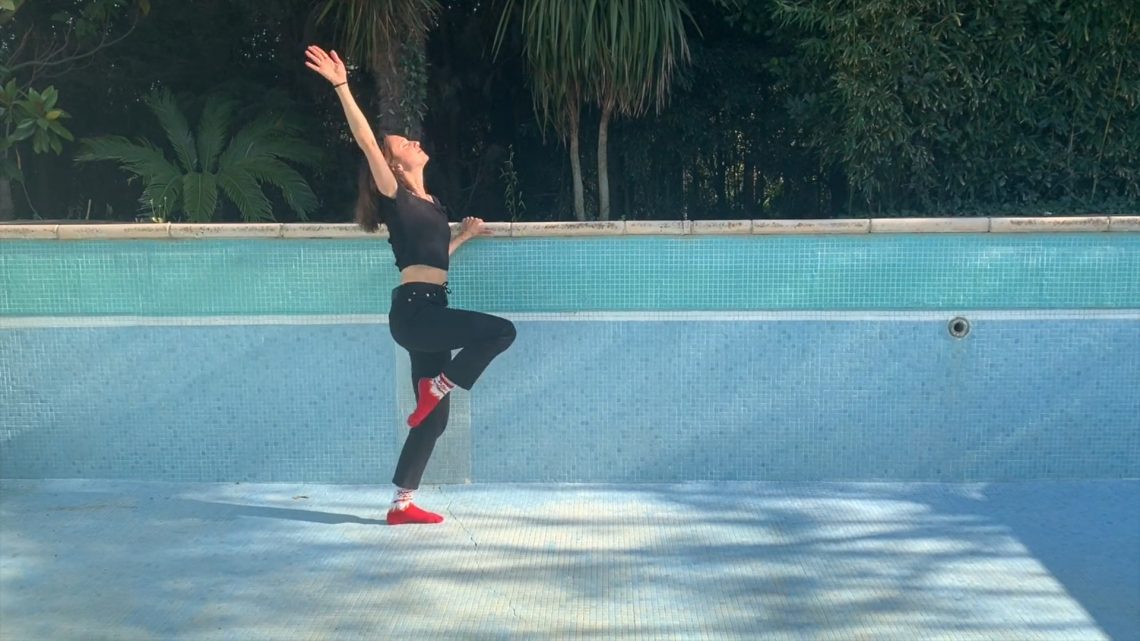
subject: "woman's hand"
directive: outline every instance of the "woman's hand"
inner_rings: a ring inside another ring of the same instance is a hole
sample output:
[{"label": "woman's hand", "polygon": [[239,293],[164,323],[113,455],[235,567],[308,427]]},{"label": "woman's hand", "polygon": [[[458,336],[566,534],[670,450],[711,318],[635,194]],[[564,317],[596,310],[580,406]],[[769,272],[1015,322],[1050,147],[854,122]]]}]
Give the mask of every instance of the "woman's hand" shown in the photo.
[{"label": "woman's hand", "polygon": [[469,237],[473,237],[481,235],[487,235],[491,233],[490,229],[486,228],[483,220],[475,217],[467,217],[462,220],[462,231],[461,233]]},{"label": "woman's hand", "polygon": [[347,72],[344,64],[335,51],[331,51],[331,56],[319,47],[314,45],[306,49],[306,66],[319,74],[331,83],[344,89],[335,89],[335,94],[344,110],[346,119],[354,139],[367,159],[373,181],[380,193],[389,198],[394,197],[397,189],[397,182],[366,117],[360,109],[347,86]]},{"label": "woman's hand", "polygon": [[449,256],[453,254],[461,245],[471,238],[481,235],[487,235],[491,233],[491,230],[485,227],[482,219],[474,217],[467,217],[462,220],[460,228],[460,232],[453,237],[449,245]]},{"label": "woman's hand", "polygon": [[334,50],[330,52],[331,56],[318,46],[312,45],[306,49],[306,66],[318,73],[332,84],[336,85],[347,82],[347,72],[344,64]]}]

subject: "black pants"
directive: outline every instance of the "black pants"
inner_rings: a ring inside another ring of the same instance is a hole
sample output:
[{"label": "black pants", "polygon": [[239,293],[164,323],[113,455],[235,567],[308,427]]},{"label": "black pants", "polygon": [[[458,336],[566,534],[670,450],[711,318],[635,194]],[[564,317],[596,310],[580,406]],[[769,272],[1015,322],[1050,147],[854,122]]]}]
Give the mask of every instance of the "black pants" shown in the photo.
[{"label": "black pants", "polygon": [[[443,374],[458,386],[469,390],[492,360],[511,345],[516,335],[515,327],[510,321],[495,316],[447,307],[447,290],[445,286],[422,283],[410,283],[394,288],[388,325],[394,341],[410,353],[412,385],[418,401],[417,380]],[[393,484],[406,489],[417,489],[436,441],[446,428],[450,395],[444,397],[439,404],[418,427],[411,429],[400,456],[393,479]],[[460,350],[453,359],[452,350]]]}]

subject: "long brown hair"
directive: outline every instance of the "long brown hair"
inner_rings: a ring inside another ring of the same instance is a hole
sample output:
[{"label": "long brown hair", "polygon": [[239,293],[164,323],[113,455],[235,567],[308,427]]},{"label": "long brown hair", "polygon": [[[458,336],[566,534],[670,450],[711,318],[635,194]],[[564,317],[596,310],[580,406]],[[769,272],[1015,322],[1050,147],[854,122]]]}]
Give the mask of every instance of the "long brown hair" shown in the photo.
[{"label": "long brown hair", "polygon": [[368,161],[364,159],[360,164],[358,172],[358,193],[355,208],[355,221],[365,232],[376,232],[383,221],[381,210],[380,195],[375,184]]},{"label": "long brown hair", "polygon": [[[355,208],[355,222],[363,229],[368,232],[376,232],[381,224],[386,222],[381,205],[381,196],[375,183],[369,163],[365,157],[360,164],[358,172],[358,193]],[[380,131],[378,137],[382,153],[387,163],[391,157],[390,149],[386,138],[392,132]]]}]

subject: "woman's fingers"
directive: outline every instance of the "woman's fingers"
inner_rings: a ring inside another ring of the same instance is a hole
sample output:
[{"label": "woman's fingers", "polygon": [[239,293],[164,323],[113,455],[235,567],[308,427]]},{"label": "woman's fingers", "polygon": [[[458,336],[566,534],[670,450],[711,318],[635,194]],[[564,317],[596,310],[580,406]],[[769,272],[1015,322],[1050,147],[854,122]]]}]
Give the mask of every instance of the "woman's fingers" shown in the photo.
[{"label": "woman's fingers", "polygon": [[344,64],[335,50],[331,50],[331,58],[336,64],[340,65]]},{"label": "woman's fingers", "polygon": [[310,62],[306,62],[305,65],[309,68],[323,77],[327,77],[322,68],[321,67]]},{"label": "woman's fingers", "polygon": [[314,71],[319,73],[325,75],[325,66],[311,61],[306,61],[305,64],[306,66]]},{"label": "woman's fingers", "polygon": [[311,44],[306,50],[306,54],[307,62],[305,63],[307,67],[331,80],[331,77],[327,74],[335,72],[335,63],[321,48]]},{"label": "woman's fingers", "polygon": [[328,62],[330,59],[326,53],[318,47],[314,46],[310,46],[306,51],[306,56],[315,63],[322,64]]},{"label": "woman's fingers", "polygon": [[475,217],[465,217],[462,222],[466,230],[474,235],[487,235],[493,232],[487,227],[482,219]]}]

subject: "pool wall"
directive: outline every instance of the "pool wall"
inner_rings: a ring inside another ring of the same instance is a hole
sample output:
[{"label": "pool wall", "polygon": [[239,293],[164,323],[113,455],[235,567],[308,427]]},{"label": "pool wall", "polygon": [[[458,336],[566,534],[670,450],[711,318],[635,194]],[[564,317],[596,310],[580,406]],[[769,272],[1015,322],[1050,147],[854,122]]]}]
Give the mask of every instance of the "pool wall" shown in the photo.
[{"label": "pool wall", "polygon": [[[505,315],[519,327],[517,343],[491,365],[472,393],[456,392],[451,421],[428,470],[427,482],[763,480],[888,480],[943,481],[1140,478],[1140,225],[1135,217],[1066,220],[830,221],[493,226],[495,236],[469,243],[453,258],[452,305]],[[396,276],[387,242],[342,226],[0,226],[0,477],[373,483],[389,481],[412,402],[407,358],[388,335],[385,314]],[[968,322],[966,336],[950,335],[952,318]]]}]

